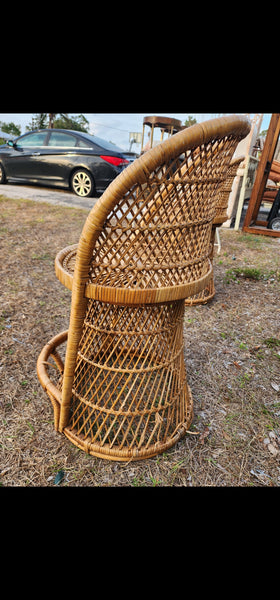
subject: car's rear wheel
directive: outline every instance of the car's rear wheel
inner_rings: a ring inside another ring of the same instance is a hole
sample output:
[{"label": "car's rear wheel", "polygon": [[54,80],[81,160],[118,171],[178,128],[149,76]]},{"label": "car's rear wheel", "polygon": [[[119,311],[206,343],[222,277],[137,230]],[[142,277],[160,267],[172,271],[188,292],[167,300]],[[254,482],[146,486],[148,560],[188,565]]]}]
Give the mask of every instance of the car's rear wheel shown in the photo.
[{"label": "car's rear wheel", "polygon": [[92,177],[90,173],[84,169],[78,169],[72,174],[70,183],[72,191],[77,195],[81,197],[91,197],[94,192],[94,182]]},{"label": "car's rear wheel", "polygon": [[280,217],[275,217],[277,218],[272,219],[269,224],[268,228],[272,229],[273,230],[280,231]]},{"label": "car's rear wheel", "polygon": [[5,184],[6,182],[6,177],[4,169],[2,165],[0,163],[0,184]]}]

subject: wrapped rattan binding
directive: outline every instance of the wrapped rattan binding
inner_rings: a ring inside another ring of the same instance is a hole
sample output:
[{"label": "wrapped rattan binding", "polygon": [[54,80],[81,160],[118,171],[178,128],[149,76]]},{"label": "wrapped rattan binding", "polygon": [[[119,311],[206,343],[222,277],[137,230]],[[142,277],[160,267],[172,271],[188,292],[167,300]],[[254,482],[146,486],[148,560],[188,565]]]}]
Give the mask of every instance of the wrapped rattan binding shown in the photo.
[{"label": "wrapped rattan binding", "polygon": [[[61,282],[73,291],[69,331],[53,338],[42,351],[37,364],[39,379],[50,397],[55,411],[55,428],[62,432],[75,444],[90,454],[116,460],[136,460],[150,457],[169,448],[185,434],[192,420],[193,402],[187,381],[183,349],[184,302],[186,297],[200,292],[211,279],[210,242],[218,187],[224,179],[237,144],[250,131],[246,118],[233,116],[207,122],[185,129],[149,151],[124,170],[112,183],[90,212],[77,245],[63,250],[56,258],[56,273]],[[60,353],[68,337],[65,361]],[[54,357],[55,368],[50,368]]]}]

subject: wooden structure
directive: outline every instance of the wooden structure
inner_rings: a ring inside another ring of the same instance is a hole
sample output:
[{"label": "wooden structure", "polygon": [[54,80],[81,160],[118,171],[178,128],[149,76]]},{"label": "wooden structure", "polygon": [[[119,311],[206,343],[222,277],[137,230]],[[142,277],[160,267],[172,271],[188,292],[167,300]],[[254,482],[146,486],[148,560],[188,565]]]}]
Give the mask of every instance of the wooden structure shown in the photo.
[{"label": "wooden structure", "polygon": [[[76,446],[93,455],[114,460],[136,460],[151,457],[170,448],[186,433],[192,421],[193,403],[185,369],[183,335],[184,300],[204,289],[212,276],[212,266],[209,257],[212,226],[215,215],[217,190],[224,179],[237,144],[248,133],[249,125],[246,118],[230,116],[204,122],[179,132],[144,154],[125,169],[110,185],[96,203],[87,218],[78,244],[64,249],[57,255],[55,265],[57,275],[62,284],[73,290],[69,330],[55,336],[43,349],[37,361],[37,369],[39,380],[51,399],[54,411],[55,428],[66,435]],[[67,340],[65,360],[62,347]]]},{"label": "wooden structure", "polygon": [[274,155],[280,132],[280,113],[273,113],[271,119],[264,146],[256,174],[255,180],[243,225],[243,231],[249,233],[267,235],[276,237],[280,237],[280,230],[267,229],[268,221],[258,220],[258,215],[261,203],[266,192],[266,184],[270,173]]},{"label": "wooden structure", "polygon": [[257,155],[259,150],[258,145],[258,138],[263,118],[263,113],[256,113],[251,117],[250,113],[245,114],[250,118],[251,124],[251,130],[248,136],[241,142],[237,151],[238,155],[244,155],[244,162],[234,183],[235,189],[229,200],[229,214],[232,216],[233,211],[239,188],[240,177],[241,179],[241,187],[237,204],[237,208],[235,218],[234,229],[239,230],[240,223],[244,201],[250,198],[255,178],[256,171],[258,166],[259,160]]},{"label": "wooden structure", "polygon": [[182,125],[180,120],[173,118],[158,116],[146,116],[143,120],[142,142],[141,147],[141,152],[143,152],[144,147],[145,127],[147,126],[151,128],[150,144],[149,145],[151,149],[153,147],[154,135],[154,128],[161,128],[161,141],[163,141],[164,133],[168,133],[168,136],[172,135],[180,131],[186,127]]}]

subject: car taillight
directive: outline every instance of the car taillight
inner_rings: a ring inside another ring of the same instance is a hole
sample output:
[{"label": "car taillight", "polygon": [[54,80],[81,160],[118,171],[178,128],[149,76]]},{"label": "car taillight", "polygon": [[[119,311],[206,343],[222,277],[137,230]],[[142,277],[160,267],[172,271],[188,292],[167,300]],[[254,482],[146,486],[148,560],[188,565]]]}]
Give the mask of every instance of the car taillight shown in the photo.
[{"label": "car taillight", "polygon": [[111,164],[118,167],[123,166],[129,164],[129,161],[123,158],[121,158],[113,156],[102,155],[99,157]]}]

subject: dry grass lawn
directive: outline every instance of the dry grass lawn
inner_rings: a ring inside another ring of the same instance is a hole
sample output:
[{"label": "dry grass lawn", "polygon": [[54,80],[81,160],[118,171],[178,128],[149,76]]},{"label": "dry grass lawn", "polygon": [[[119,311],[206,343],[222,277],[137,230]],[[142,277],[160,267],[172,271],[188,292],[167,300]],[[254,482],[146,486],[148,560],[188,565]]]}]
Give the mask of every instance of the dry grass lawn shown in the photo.
[{"label": "dry grass lawn", "polygon": [[1,217],[0,226],[2,275],[0,317],[1,351],[0,365],[1,381],[0,404],[0,486],[280,486],[280,239],[221,230],[222,253],[214,259],[216,296],[208,305],[185,308],[185,357],[189,381],[194,399],[194,418],[189,434],[171,450],[150,460],[124,463],[108,461],[89,456],[75,447],[63,435],[54,432],[52,405],[37,380],[36,361],[42,347],[52,336],[68,327],[71,293],[57,281],[54,271],[54,259],[57,252],[66,245],[77,242],[87,213],[83,210],[63,208],[21,200],[11,200],[1,196],[0,201]]}]

